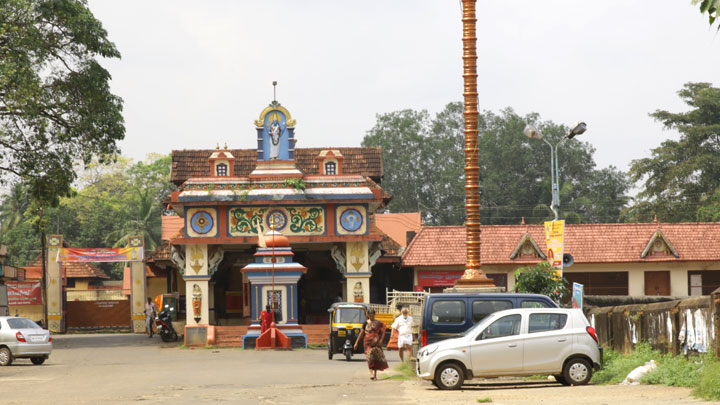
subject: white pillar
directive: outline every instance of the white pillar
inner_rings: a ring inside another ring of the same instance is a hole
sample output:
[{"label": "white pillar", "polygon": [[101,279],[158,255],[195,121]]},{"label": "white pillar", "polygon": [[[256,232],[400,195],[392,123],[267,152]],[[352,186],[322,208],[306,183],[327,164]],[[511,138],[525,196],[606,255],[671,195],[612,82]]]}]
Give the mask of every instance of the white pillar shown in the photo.
[{"label": "white pillar", "polygon": [[48,329],[52,332],[62,332],[63,311],[62,288],[62,282],[61,265],[56,261],[58,252],[62,245],[63,235],[48,235],[47,238],[46,281],[46,303],[48,315]]},{"label": "white pillar", "polygon": [[186,253],[184,279],[186,283],[186,325],[205,324],[210,324],[210,316],[209,311],[211,296],[209,283],[210,277],[208,273],[208,246],[205,244],[194,244],[190,245],[186,245]]},{"label": "white pillar", "polygon": [[346,279],[344,298],[349,302],[359,302],[370,303],[370,280],[371,274],[369,264],[369,252],[368,254],[369,243],[364,241],[357,242],[346,242],[346,271],[345,275]]}]

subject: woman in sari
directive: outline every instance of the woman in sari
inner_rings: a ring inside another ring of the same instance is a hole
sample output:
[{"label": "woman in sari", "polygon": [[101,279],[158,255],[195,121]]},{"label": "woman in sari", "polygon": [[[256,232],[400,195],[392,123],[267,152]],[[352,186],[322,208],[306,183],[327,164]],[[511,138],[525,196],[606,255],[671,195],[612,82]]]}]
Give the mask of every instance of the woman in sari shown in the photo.
[{"label": "woman in sari", "polygon": [[369,318],[366,323],[364,328],[358,336],[355,343],[355,349],[361,338],[363,338],[364,350],[371,376],[371,380],[377,380],[377,370],[381,371],[389,368],[382,349],[382,344],[386,327],[381,321],[375,319],[375,311],[371,308],[368,312]]}]

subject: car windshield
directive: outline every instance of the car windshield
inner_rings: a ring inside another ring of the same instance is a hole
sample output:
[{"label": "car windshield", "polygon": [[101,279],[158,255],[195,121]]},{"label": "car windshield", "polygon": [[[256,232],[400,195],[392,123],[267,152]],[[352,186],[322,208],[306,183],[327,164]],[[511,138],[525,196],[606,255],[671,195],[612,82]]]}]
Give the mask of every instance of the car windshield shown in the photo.
[{"label": "car windshield", "polygon": [[464,332],[458,335],[460,336],[467,336],[485,328],[489,323],[493,321],[496,316],[495,314],[491,314],[483,318],[483,320],[475,324],[475,325]]},{"label": "car windshield", "polygon": [[40,329],[40,327],[34,322],[28,319],[24,318],[8,318],[7,320],[8,324],[11,329]]},{"label": "car windshield", "polygon": [[363,308],[359,308],[338,308],[335,310],[334,323],[364,323],[366,320],[365,310]]}]

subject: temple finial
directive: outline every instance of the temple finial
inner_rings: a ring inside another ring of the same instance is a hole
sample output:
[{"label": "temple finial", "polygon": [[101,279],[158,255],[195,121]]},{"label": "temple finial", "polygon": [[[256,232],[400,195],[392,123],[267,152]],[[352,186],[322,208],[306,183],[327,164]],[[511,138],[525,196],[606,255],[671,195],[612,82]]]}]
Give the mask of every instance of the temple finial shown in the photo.
[{"label": "temple finial", "polygon": [[224,144],[224,149],[227,150],[228,148],[226,141]]},{"label": "temple finial", "polygon": [[655,213],[653,222],[656,224],[658,223],[658,219],[656,214]]},{"label": "temple finial", "polygon": [[525,222],[524,215],[521,219],[521,225],[525,225]]},{"label": "temple finial", "polygon": [[217,143],[216,146],[216,150],[219,150],[220,148],[219,143]]},{"label": "temple finial", "polygon": [[277,102],[276,97],[276,91],[277,81],[274,81],[272,82],[273,86],[273,102]]}]

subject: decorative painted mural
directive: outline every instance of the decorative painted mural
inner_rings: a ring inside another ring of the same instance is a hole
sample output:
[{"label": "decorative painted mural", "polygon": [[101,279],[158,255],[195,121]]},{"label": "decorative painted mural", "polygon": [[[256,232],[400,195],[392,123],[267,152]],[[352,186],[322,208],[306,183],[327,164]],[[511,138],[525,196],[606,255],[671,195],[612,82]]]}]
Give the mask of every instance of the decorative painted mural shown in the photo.
[{"label": "decorative painted mural", "polygon": [[325,209],[321,206],[293,206],[289,207],[235,207],[229,209],[229,236],[257,236],[258,224],[262,224],[262,231],[266,232],[272,228],[288,236],[297,235],[321,235],[325,233]]},{"label": "decorative painted mural", "polygon": [[367,207],[363,205],[341,206],[336,207],[336,233],[340,235],[350,235],[367,234],[368,230],[367,221]]},{"label": "decorative painted mural", "polygon": [[214,237],[218,236],[217,219],[217,208],[204,207],[202,208],[191,208],[187,209],[185,217],[186,224],[185,225],[186,234],[190,237]]}]

